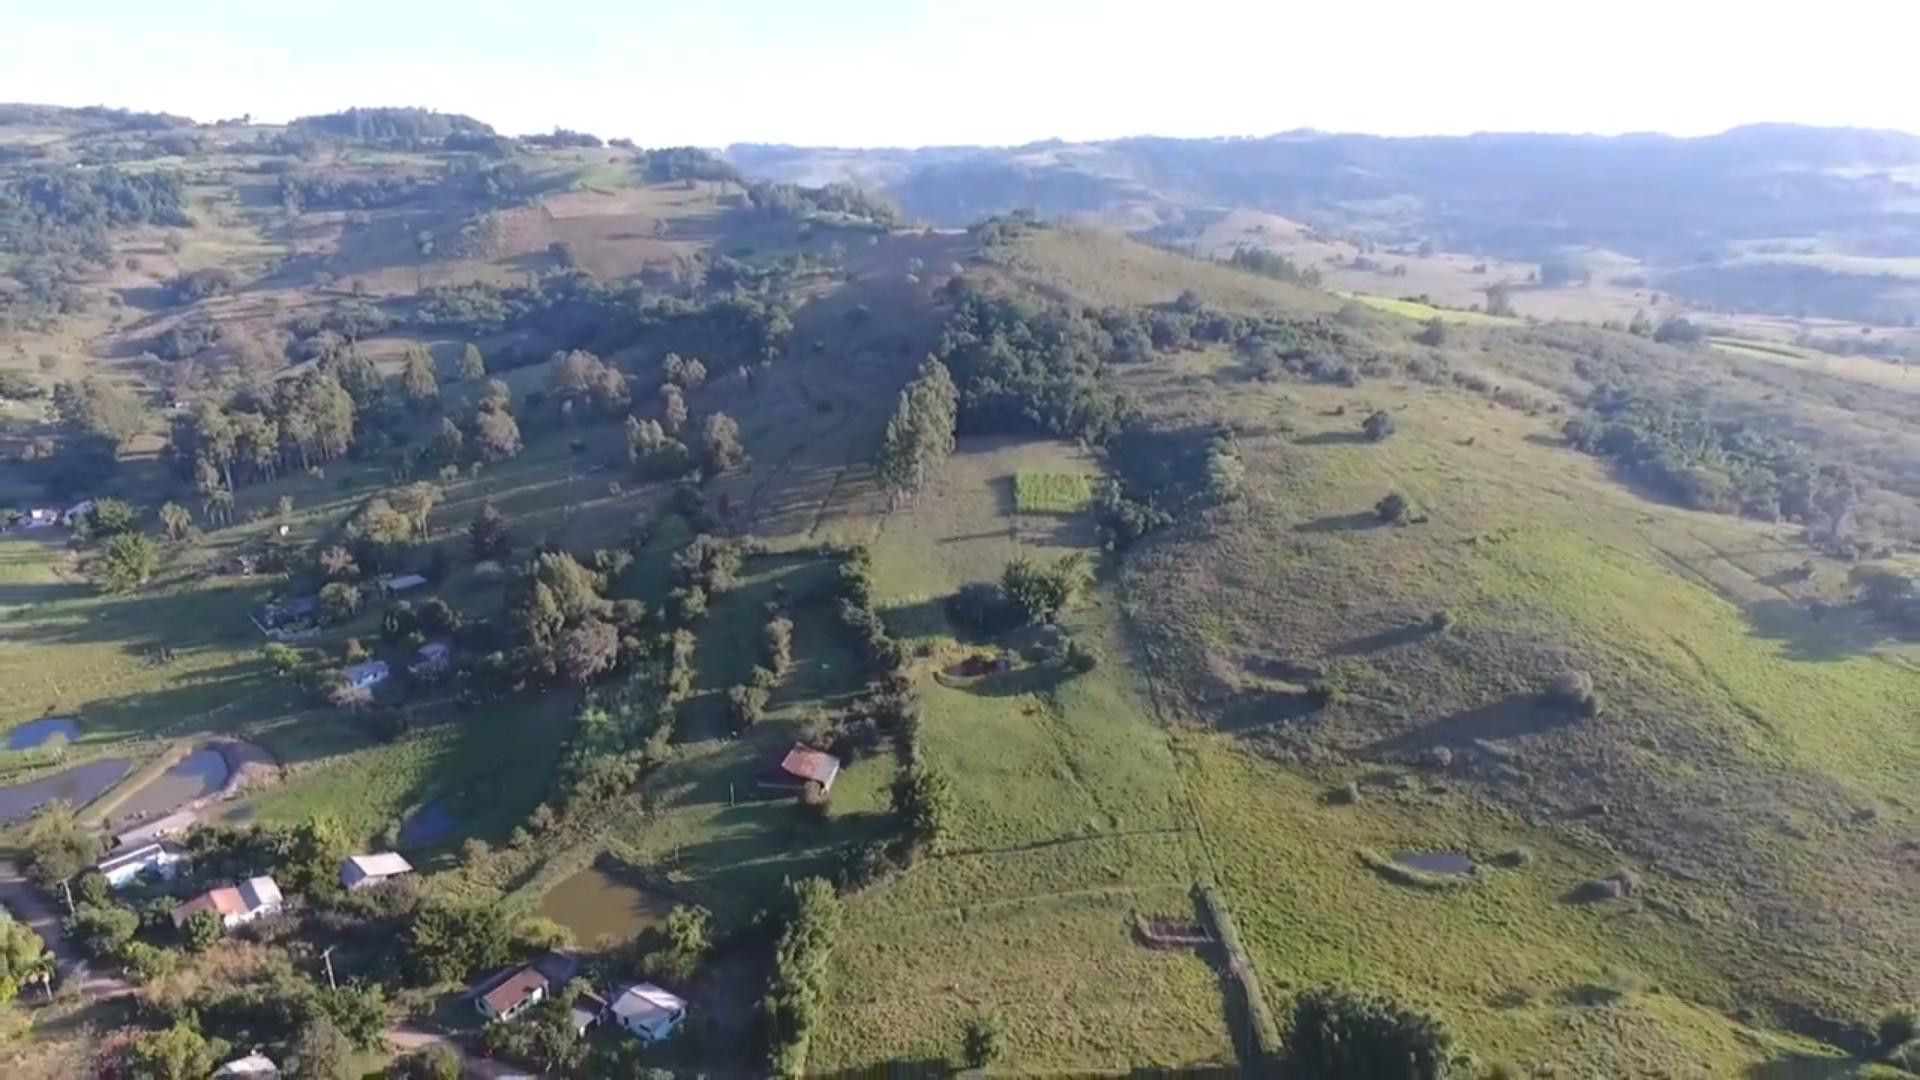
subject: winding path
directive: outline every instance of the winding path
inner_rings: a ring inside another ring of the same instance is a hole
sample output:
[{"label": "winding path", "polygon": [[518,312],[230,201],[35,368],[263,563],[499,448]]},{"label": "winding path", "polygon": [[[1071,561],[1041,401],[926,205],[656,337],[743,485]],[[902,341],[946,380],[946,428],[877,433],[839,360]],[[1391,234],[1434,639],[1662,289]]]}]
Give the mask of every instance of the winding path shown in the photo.
[{"label": "winding path", "polygon": [[83,995],[95,998],[116,997],[133,991],[133,986],[122,978],[93,971],[86,960],[64,936],[60,910],[50,904],[37,885],[29,879],[11,861],[0,861],[0,901],[14,917],[37,932],[57,961],[62,987],[73,986]]}]

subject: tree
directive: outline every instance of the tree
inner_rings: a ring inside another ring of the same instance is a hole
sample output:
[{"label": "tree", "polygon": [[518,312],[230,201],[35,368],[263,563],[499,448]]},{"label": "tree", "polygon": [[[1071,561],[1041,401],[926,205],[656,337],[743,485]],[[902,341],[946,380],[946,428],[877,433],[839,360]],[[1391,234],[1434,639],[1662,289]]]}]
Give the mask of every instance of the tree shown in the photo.
[{"label": "tree", "polygon": [[708,373],[704,364],[698,359],[683,359],[679,355],[669,352],[663,362],[663,374],[666,381],[689,392],[698,389],[706,380]]},{"label": "tree", "polygon": [[0,908],[0,1004],[12,1001],[24,986],[37,982],[48,989],[53,971],[52,958],[38,933],[31,927],[17,920]]},{"label": "tree", "polygon": [[891,802],[894,813],[904,822],[913,841],[936,854],[940,851],[951,824],[953,801],[952,784],[944,772],[933,766],[919,764],[897,775],[891,790]]},{"label": "tree", "polygon": [[1698,326],[1683,316],[1673,316],[1663,321],[1653,333],[1653,338],[1656,342],[1686,346],[1696,344],[1705,339],[1705,332]]},{"label": "tree", "polygon": [[162,505],[158,515],[162,527],[169,539],[175,542],[182,542],[193,533],[193,519],[189,510],[175,502],[169,501]]},{"label": "tree", "polygon": [[302,654],[296,649],[279,642],[270,642],[262,648],[262,656],[274,669],[276,674],[283,676],[291,675],[300,668]]},{"label": "tree", "polygon": [[785,677],[792,665],[792,638],[794,625],[791,619],[782,614],[770,620],[763,628],[762,655],[767,667],[777,676]]},{"label": "tree", "polygon": [[110,537],[137,531],[139,524],[138,511],[126,501],[115,498],[98,499],[86,515],[87,532],[94,538]]},{"label": "tree", "polygon": [[322,550],[316,557],[319,568],[330,581],[351,581],[359,577],[359,568],[352,552],[342,546],[334,545]]},{"label": "tree", "polygon": [[1396,427],[1393,417],[1384,410],[1376,410],[1368,415],[1362,422],[1362,432],[1369,441],[1380,442],[1394,434]]},{"label": "tree", "polygon": [[706,417],[702,430],[701,444],[704,464],[710,473],[717,474],[747,461],[746,451],[742,443],[738,424],[725,413],[716,412]]},{"label": "tree", "polygon": [[566,632],[559,643],[558,658],[561,670],[574,682],[584,685],[600,674],[612,669],[618,658],[620,643],[618,633],[613,626],[597,618],[590,617]]},{"label": "tree", "polygon": [[510,540],[505,518],[489,499],[477,511],[468,528],[469,547],[475,560],[503,559],[510,553]]},{"label": "tree", "polygon": [[319,591],[318,600],[322,616],[328,623],[337,624],[349,621],[361,611],[363,597],[358,587],[344,582],[334,582],[325,586]]},{"label": "tree", "polygon": [[930,357],[899,396],[895,411],[886,428],[874,464],[882,482],[896,497],[919,488],[954,448],[959,395],[948,368]]},{"label": "tree", "polygon": [[1375,514],[1381,522],[1396,523],[1409,520],[1414,516],[1412,503],[1404,496],[1397,492],[1392,492],[1381,499],[1375,506]]},{"label": "tree", "polygon": [[76,438],[95,440],[104,448],[116,453],[146,428],[146,409],[138,398],[121,384],[98,377],[89,377],[77,383],[63,382],[56,387],[53,403],[56,417],[63,431]]},{"label": "tree", "polygon": [[181,928],[185,942],[190,950],[197,953],[204,952],[213,947],[222,937],[223,929],[221,917],[213,911],[199,911],[192,915]]},{"label": "tree", "polygon": [[1485,291],[1486,299],[1485,310],[1487,314],[1504,317],[1512,317],[1516,315],[1511,299],[1511,290],[1506,284],[1500,283],[1488,287]]},{"label": "tree", "polygon": [[286,1074],[293,1080],[347,1080],[359,1074],[352,1066],[353,1047],[341,1030],[327,1016],[314,1016],[304,1024],[291,1048],[290,1066]]},{"label": "tree", "polygon": [[521,433],[517,422],[512,415],[503,409],[482,409],[475,416],[472,430],[475,447],[482,459],[491,462],[509,459],[519,454],[522,448]]},{"label": "tree", "polygon": [[434,1043],[417,1052],[398,1059],[389,1069],[387,1075],[392,1080],[461,1080],[462,1068],[459,1054],[445,1043]]},{"label": "tree", "polygon": [[159,554],[157,547],[150,538],[138,533],[125,533],[113,536],[93,564],[93,576],[103,591],[112,594],[125,594],[133,591],[148,583],[158,566]]},{"label": "tree", "polygon": [[127,1053],[127,1076],[141,1080],[202,1080],[212,1074],[224,1052],[224,1044],[217,1040],[209,1041],[190,1025],[182,1021],[167,1030],[142,1034],[133,1041]]},{"label": "tree", "polygon": [[1450,1073],[1452,1038],[1444,1024],[1433,1016],[1409,1009],[1382,996],[1360,994],[1333,988],[1310,990],[1295,1000],[1288,1046],[1291,1061],[1301,1075],[1338,1080],[1371,1080],[1385,1076],[1410,1080],[1444,1080]]},{"label": "tree", "polygon": [[483,354],[476,344],[469,342],[464,346],[459,363],[458,370],[459,378],[464,381],[473,381],[485,378],[487,371]]},{"label": "tree", "polygon": [[426,452],[430,459],[442,465],[453,465],[459,462],[465,442],[465,435],[450,417],[442,417],[438,428],[427,445]]},{"label": "tree", "polygon": [[1434,316],[1428,320],[1421,330],[1415,336],[1415,340],[1420,344],[1436,348],[1443,346],[1448,340],[1449,329],[1444,319],[1439,316]]},{"label": "tree", "polygon": [[507,960],[511,946],[511,937],[505,914],[499,908],[483,905],[430,904],[422,908],[406,932],[404,961],[415,980],[427,984],[445,983],[461,979],[474,970],[497,967]]},{"label": "tree", "polygon": [[736,685],[728,690],[728,701],[729,713],[736,731],[744,731],[752,727],[763,718],[770,695],[766,688],[755,685]]},{"label": "tree", "polygon": [[407,346],[400,383],[402,392],[409,408],[418,411],[427,411],[437,403],[439,396],[439,387],[433,359],[426,348],[417,344]]},{"label": "tree", "polygon": [[677,435],[688,418],[688,410],[683,394],[678,386],[668,383],[662,385],[660,392],[662,397],[663,413],[662,423],[667,433]]},{"label": "tree", "polygon": [[97,835],[79,824],[67,804],[56,801],[42,807],[29,824],[22,843],[31,876],[43,885],[50,887],[75,875],[93,864],[101,853],[102,841]]},{"label": "tree", "polygon": [[64,928],[69,937],[82,947],[90,956],[100,959],[113,958],[133,938],[140,925],[139,916],[130,909],[112,904],[79,903],[65,923]]},{"label": "tree", "polygon": [[1087,562],[1081,553],[1066,555],[1050,567],[1045,567],[1024,556],[1009,562],[1003,573],[1001,588],[1006,598],[1027,622],[1053,621],[1064,611],[1087,582]]}]

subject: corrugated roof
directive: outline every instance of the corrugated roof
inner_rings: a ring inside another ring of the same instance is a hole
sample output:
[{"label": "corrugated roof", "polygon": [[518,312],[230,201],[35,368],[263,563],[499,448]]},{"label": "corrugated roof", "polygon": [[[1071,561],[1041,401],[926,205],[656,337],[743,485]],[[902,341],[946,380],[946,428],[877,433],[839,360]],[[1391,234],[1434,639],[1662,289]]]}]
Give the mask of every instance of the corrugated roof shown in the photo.
[{"label": "corrugated roof", "polygon": [[391,876],[410,872],[414,869],[405,858],[396,852],[384,852],[365,855],[356,855],[349,858],[348,862],[366,876],[378,877]]},{"label": "corrugated roof", "polygon": [[96,868],[103,873],[110,873],[115,870],[131,865],[142,865],[158,859],[164,855],[179,855],[180,849],[175,845],[158,842],[149,842],[111,855],[96,864]]},{"label": "corrugated roof", "polygon": [[637,1019],[649,1026],[655,1026],[687,1008],[687,1001],[654,984],[643,983],[629,987],[616,998],[611,1007],[614,1014],[623,1019]]},{"label": "corrugated roof", "polygon": [[773,770],[801,780],[830,785],[840,769],[840,762],[833,755],[796,743],[785,753]]}]

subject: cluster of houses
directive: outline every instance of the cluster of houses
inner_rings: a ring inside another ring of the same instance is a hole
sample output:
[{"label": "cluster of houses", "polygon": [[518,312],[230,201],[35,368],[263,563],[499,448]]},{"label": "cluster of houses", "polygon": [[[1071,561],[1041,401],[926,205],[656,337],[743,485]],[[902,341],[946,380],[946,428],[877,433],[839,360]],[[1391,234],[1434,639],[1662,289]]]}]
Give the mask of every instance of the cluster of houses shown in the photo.
[{"label": "cluster of houses", "polygon": [[[577,994],[568,1004],[571,1024],[576,1035],[584,1035],[597,1024],[611,1024],[645,1043],[656,1043],[671,1038],[688,1014],[688,1002],[664,988],[645,982],[627,986],[609,999],[590,991]],[[473,998],[477,1012],[490,1021],[509,1022],[561,990],[572,980],[579,970],[578,961],[568,954],[553,951],[532,962],[502,971],[475,987]]]},{"label": "cluster of houses", "polygon": [[[180,928],[202,911],[216,914],[225,930],[283,911],[285,898],[272,876],[261,875],[228,886],[216,887],[186,900],[171,909],[173,925]],[[95,867],[111,888],[120,889],[143,879],[172,880],[185,858],[184,850],[170,841],[157,840],[119,850],[99,861]],[[343,887],[352,890],[373,886],[411,872],[414,868],[399,853],[388,852],[348,857],[339,872]]]}]

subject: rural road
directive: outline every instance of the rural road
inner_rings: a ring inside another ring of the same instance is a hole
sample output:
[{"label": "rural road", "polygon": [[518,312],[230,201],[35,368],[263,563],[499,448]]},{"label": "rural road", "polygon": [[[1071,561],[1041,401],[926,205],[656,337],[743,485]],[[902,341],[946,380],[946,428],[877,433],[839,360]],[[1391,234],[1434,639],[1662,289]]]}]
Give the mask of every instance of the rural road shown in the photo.
[{"label": "rural road", "polygon": [[57,960],[61,987],[73,986],[81,994],[95,998],[116,996],[132,991],[131,985],[121,978],[92,972],[85,959],[65,939],[61,923],[63,915],[13,863],[0,860],[0,901],[14,917],[36,931]]}]

